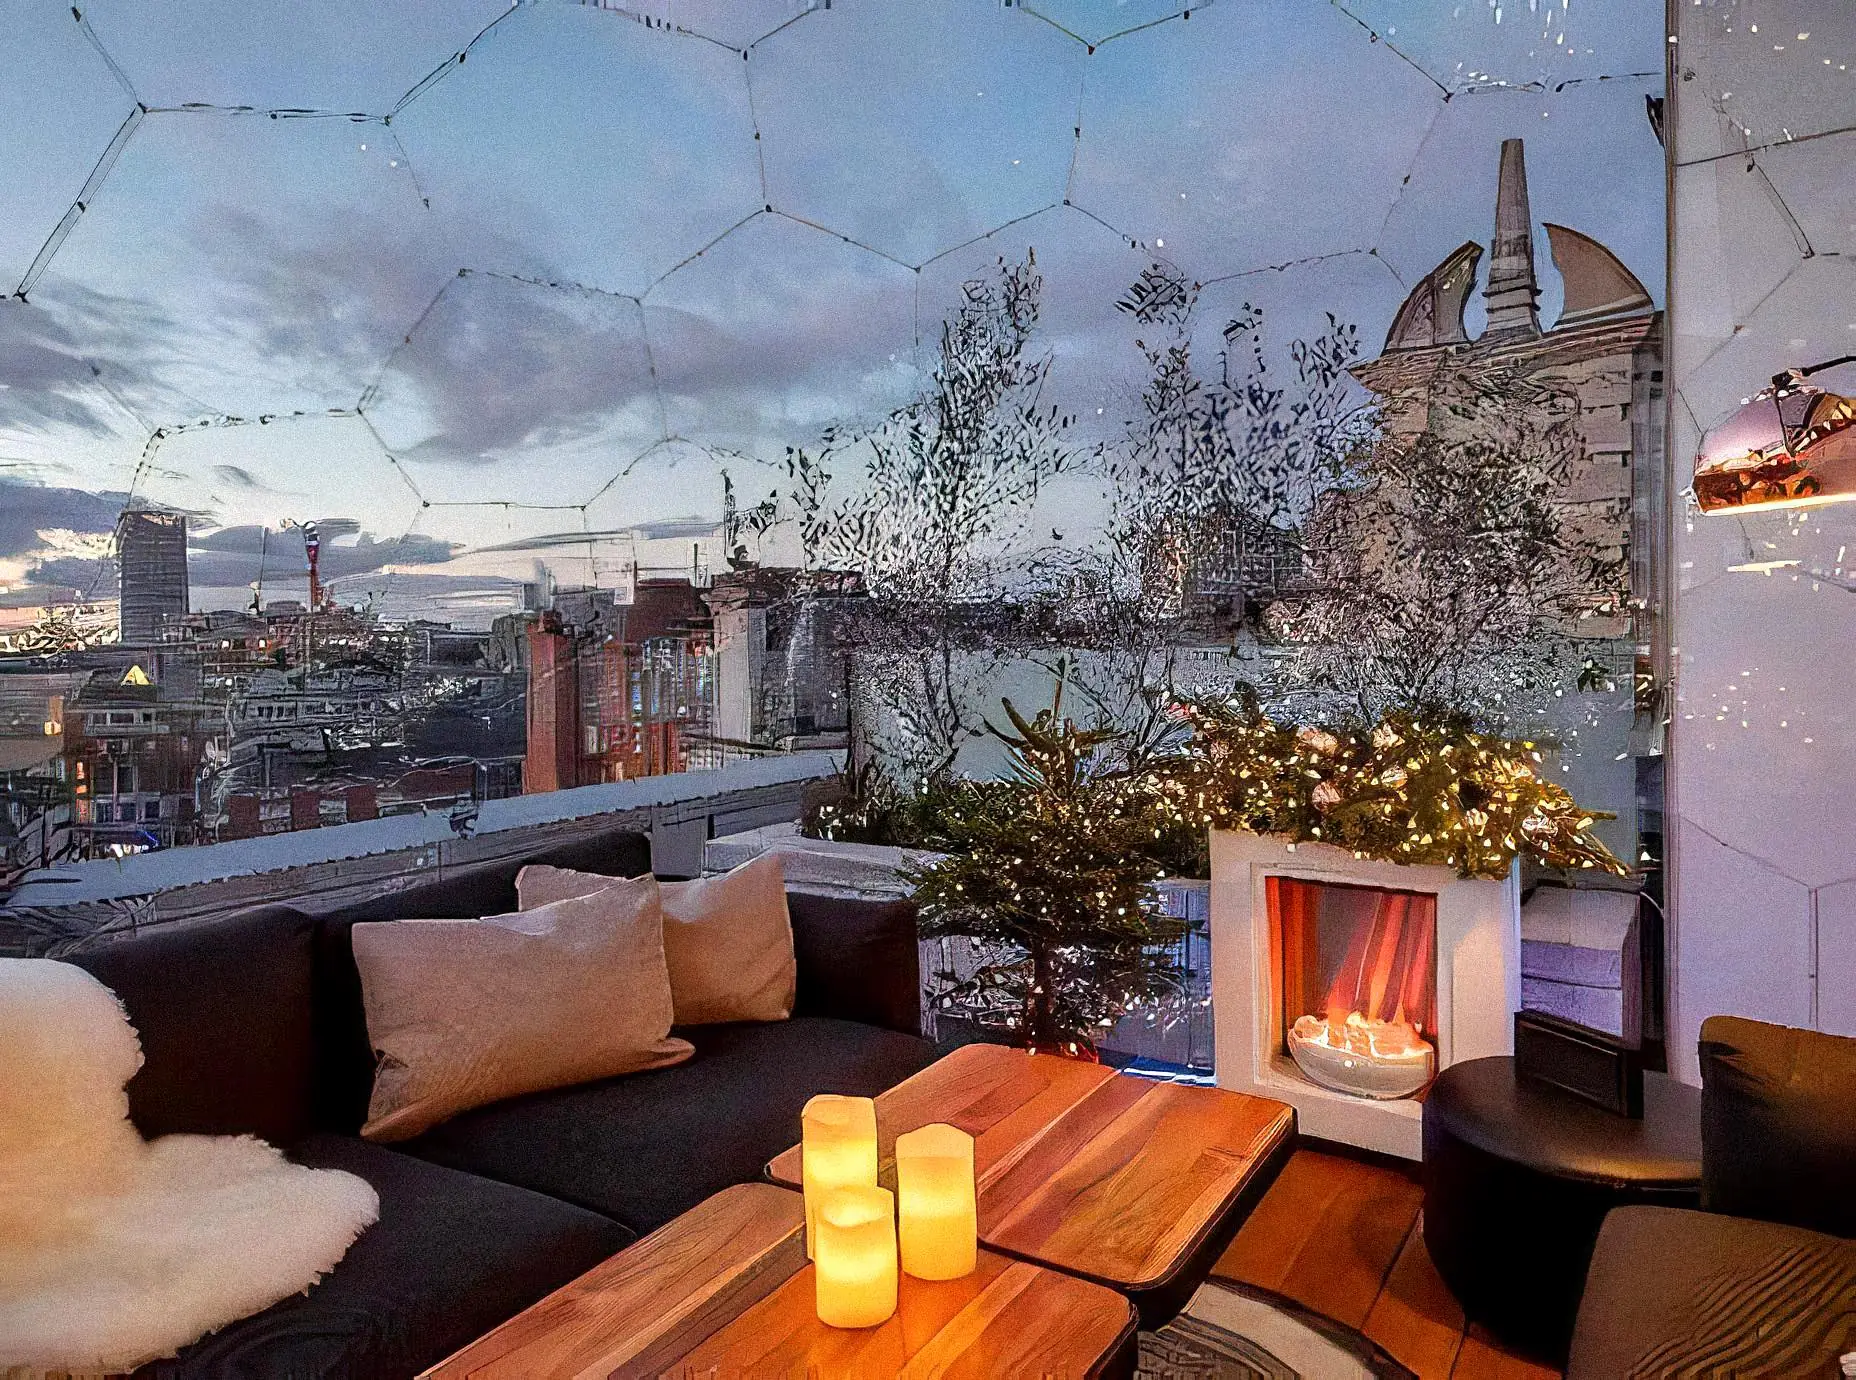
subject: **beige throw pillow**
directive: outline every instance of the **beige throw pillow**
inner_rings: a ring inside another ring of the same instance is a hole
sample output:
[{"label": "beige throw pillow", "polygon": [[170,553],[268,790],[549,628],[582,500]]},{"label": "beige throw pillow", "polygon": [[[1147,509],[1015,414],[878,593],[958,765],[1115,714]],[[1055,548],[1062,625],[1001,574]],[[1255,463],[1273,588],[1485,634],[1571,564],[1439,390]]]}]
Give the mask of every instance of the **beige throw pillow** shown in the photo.
[{"label": "beige throw pillow", "polygon": [[668,1036],[672,1007],[656,882],[648,876],[519,913],[476,920],[420,920],[356,924],[352,930],[354,955],[361,975],[368,1030],[378,1061],[364,1137],[381,1142],[408,1139],[465,1110],[517,1095],[673,1064],[690,1057],[692,1045]]},{"label": "beige throw pillow", "polygon": [[[780,857],[768,852],[719,877],[660,884],[664,942],[677,1025],[788,1019],[794,1005],[796,978],[793,941]],[[533,864],[522,869],[517,878],[518,904],[525,910],[571,896],[591,894],[614,884],[610,877]]]}]

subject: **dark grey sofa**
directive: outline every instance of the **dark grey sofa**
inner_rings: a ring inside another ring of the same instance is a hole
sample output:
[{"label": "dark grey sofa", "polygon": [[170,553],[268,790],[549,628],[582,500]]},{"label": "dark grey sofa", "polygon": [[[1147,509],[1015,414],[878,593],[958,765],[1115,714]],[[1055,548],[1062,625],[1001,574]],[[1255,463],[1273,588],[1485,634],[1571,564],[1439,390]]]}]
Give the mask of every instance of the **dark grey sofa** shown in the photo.
[{"label": "dark grey sofa", "polygon": [[515,909],[514,875],[525,862],[546,862],[619,876],[648,871],[648,847],[638,834],[612,832],[512,862],[470,869],[320,917],[275,905],[207,923],[156,929],[67,955],[117,991],[142,1039],[146,1062],[129,1087],[132,1117],[146,1136],[183,1132],[260,1135],[302,1163],[346,1169],[371,1182],[381,1198],[381,1216],[323,1282],[137,1373],[148,1380],[405,1377],[416,1373],[719,1189],[758,1177],[766,1160],[796,1140],[802,1103],[819,1091],[874,1095],[931,1063],[934,1048],[920,1037],[917,954],[912,907],[789,894],[798,969],[798,1001],[790,1021],[679,1028],[697,1047],[693,1059],[671,1068],[518,1098],[467,1113],[412,1141],[381,1147],[359,1139],[373,1073],[348,929],[360,920],[480,916]]},{"label": "dark grey sofa", "polygon": [[1702,1025],[1702,1211],[1649,1207],[1617,1208],[1603,1222],[1580,1306],[1566,1380],[1619,1380],[1624,1377],[1711,1376],[1833,1376],[1839,1355],[1856,1347],[1856,1219],[1856,1040],[1737,1018],[1714,1017]]}]

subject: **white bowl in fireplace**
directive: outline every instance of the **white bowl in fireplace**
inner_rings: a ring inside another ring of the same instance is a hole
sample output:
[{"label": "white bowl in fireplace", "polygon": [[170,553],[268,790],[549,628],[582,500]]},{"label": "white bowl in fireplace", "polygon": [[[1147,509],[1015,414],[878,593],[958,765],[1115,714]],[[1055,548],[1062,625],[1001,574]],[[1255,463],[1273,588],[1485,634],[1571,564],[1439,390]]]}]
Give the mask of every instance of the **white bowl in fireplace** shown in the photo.
[{"label": "white bowl in fireplace", "polygon": [[[1413,1096],[1431,1080],[1435,1066],[1435,1050],[1429,1043],[1412,1037],[1409,1026],[1390,1027],[1378,1022],[1362,1022],[1356,1013],[1348,1022],[1359,1027],[1336,1040],[1328,1021],[1312,1016],[1299,1017],[1287,1034],[1286,1043],[1302,1074],[1326,1088],[1379,1101]],[[1397,1031],[1395,1038],[1384,1038],[1391,1031]]]}]

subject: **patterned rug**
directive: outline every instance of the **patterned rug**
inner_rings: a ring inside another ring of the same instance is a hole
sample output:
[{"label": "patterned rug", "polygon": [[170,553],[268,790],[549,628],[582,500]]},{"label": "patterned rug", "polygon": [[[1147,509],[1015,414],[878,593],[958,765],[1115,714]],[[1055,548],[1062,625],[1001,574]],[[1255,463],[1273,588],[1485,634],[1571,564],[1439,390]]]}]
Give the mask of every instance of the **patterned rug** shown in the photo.
[{"label": "patterned rug", "polygon": [[1210,1282],[1198,1290],[1181,1314],[1157,1331],[1141,1333],[1137,1380],[1415,1380],[1411,1373],[1356,1332],[1279,1298]]}]

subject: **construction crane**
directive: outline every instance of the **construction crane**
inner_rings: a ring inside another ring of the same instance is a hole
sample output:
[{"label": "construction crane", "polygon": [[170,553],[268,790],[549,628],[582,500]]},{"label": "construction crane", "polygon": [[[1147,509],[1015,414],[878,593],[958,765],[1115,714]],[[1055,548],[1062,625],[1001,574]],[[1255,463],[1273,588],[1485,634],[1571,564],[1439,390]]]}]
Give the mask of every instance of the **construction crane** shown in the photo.
[{"label": "construction crane", "polygon": [[320,542],[318,527],[314,520],[303,520],[287,519],[284,524],[285,529],[295,528],[303,534],[309,586],[307,608],[312,612],[324,612],[326,593],[321,583],[319,570]]}]

